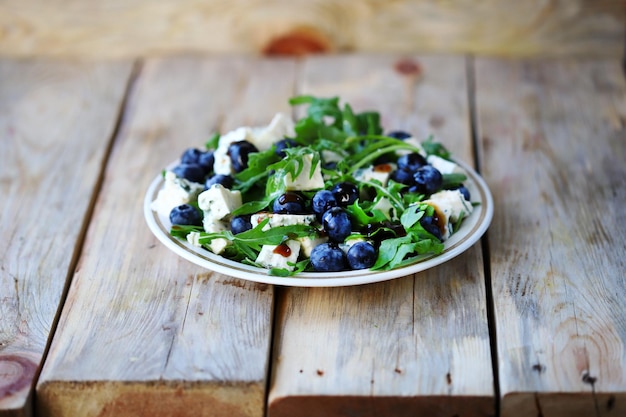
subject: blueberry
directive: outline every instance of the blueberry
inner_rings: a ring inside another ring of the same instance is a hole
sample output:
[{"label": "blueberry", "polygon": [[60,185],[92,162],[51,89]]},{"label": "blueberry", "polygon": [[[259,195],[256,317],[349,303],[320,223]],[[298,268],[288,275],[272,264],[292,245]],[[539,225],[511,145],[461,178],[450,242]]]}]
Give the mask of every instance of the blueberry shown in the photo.
[{"label": "blueberry", "polygon": [[231,220],[230,224],[232,233],[234,234],[238,234],[248,230],[252,229],[252,223],[251,225],[250,215],[243,215],[239,216],[234,216]]},{"label": "blueberry", "polygon": [[422,166],[427,165],[427,161],[421,154],[417,153],[411,153],[400,156],[398,159],[397,162],[398,169],[400,169],[414,173],[419,168]]},{"label": "blueberry", "polygon": [[394,181],[398,182],[399,183],[407,185],[411,185],[414,184],[414,176],[413,178],[414,173],[403,169],[398,169],[392,173],[390,178]]},{"label": "blueberry", "polygon": [[413,136],[409,133],[405,132],[406,131],[396,130],[398,131],[394,131],[388,132],[386,136],[402,140],[412,137]]},{"label": "blueberry", "polygon": [[181,154],[180,162],[186,164],[198,164],[200,155],[204,152],[196,148],[189,148],[184,151],[182,155]]},{"label": "blueberry", "polygon": [[352,226],[348,215],[341,207],[332,207],[322,215],[322,223],[324,231],[328,234],[329,238],[332,242],[343,242],[347,236],[351,234]]},{"label": "blueberry", "polygon": [[343,182],[335,185],[331,190],[336,199],[339,206],[344,207],[354,203],[358,198],[359,195],[357,186],[349,182]]},{"label": "blueberry", "polygon": [[234,185],[234,178],[228,175],[217,174],[208,178],[205,182],[205,190],[211,188],[212,185],[216,184],[220,184],[226,188],[230,189]]},{"label": "blueberry", "polygon": [[191,164],[181,163],[172,169],[172,172],[177,176],[188,180],[193,182],[202,183],[204,182],[205,175],[205,171],[200,165],[196,164]]},{"label": "blueberry", "polygon": [[323,243],[314,248],[311,253],[310,260],[314,270],[320,272],[332,272],[341,271],[346,269],[346,256],[343,251],[339,248],[337,244],[329,243]]},{"label": "blueberry", "polygon": [[432,216],[423,216],[419,221],[421,226],[428,232],[434,236],[442,242],[442,235],[437,219]]},{"label": "blueberry", "polygon": [[254,152],[258,152],[258,149],[251,143],[247,141],[239,141],[231,144],[230,145],[227,152],[230,157],[232,169],[237,173],[242,171],[247,168],[248,164],[249,154]]},{"label": "blueberry", "polygon": [[274,200],[273,204],[272,209],[274,213],[287,214],[300,214],[305,213],[306,209],[306,201],[304,197],[299,193],[295,192],[286,192]]},{"label": "blueberry", "polygon": [[415,189],[420,193],[431,194],[437,191],[441,188],[443,182],[443,178],[441,173],[435,168],[431,165],[425,165],[419,168],[418,168],[414,175],[415,184],[417,188]]},{"label": "blueberry", "polygon": [[312,207],[314,212],[320,216],[330,208],[338,206],[337,200],[332,192],[328,190],[321,190],[316,193],[313,197],[312,202]]},{"label": "blueberry", "polygon": [[285,158],[286,154],[284,150],[287,148],[291,148],[296,147],[298,146],[297,142],[292,139],[286,138],[276,142],[275,154],[281,158]]},{"label": "blueberry", "polygon": [[212,151],[206,151],[201,154],[198,158],[198,165],[199,165],[204,169],[206,174],[209,174],[212,170],[213,172],[214,162],[214,155]]},{"label": "blueberry", "polygon": [[373,245],[367,242],[357,242],[351,246],[347,253],[347,260],[350,268],[354,270],[359,269],[364,269],[372,267],[375,263],[377,259],[377,255],[376,250]]},{"label": "blueberry", "polygon": [[196,208],[188,204],[184,204],[175,207],[171,210],[169,216],[170,222],[174,225],[187,225],[202,226],[202,215],[200,211]]}]

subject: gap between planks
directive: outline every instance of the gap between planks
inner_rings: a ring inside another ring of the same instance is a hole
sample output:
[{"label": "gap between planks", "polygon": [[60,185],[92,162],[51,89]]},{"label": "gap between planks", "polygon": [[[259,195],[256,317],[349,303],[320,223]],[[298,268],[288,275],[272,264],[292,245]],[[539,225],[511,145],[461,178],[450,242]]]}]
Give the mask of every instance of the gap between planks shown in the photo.
[{"label": "gap between planks", "polygon": [[[500,417],[500,406],[501,402],[500,391],[496,327],[495,318],[494,297],[491,277],[490,256],[488,233],[484,233],[480,241],[481,250],[483,261],[485,288],[487,322],[490,341],[490,347],[494,386],[494,401],[495,417]],[[481,175],[483,159],[481,153],[480,138],[478,132],[478,121],[477,117],[475,58],[473,55],[466,55],[467,92],[471,141],[473,148],[474,165],[477,172]]]}]

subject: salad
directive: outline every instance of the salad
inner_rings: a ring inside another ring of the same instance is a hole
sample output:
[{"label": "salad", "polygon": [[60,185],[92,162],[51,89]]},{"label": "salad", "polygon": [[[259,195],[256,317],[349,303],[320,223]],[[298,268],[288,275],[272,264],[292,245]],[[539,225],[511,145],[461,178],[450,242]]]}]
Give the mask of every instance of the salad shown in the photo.
[{"label": "salad", "polygon": [[431,138],[421,141],[403,130],[383,133],[378,112],[355,113],[349,104],[340,105],[339,98],[301,96],[290,99],[291,106],[307,105],[307,114],[296,122],[280,112],[265,127],[241,127],[222,135],[214,134],[203,149],[191,148],[185,150],[174,166],[163,171],[163,185],[149,208],[171,221],[170,234],[228,259],[267,269],[271,275],[289,276],[304,272],[330,272],[359,269],[386,270],[399,268],[441,253],[446,240],[456,232],[475,204],[463,182],[468,180],[465,171],[451,159],[450,151]]}]

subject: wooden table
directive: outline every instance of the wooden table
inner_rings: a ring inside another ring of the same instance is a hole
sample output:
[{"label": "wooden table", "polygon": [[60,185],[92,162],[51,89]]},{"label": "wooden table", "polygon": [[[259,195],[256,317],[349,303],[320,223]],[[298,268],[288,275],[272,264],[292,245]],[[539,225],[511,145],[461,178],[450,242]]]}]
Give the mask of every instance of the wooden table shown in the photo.
[{"label": "wooden table", "polygon": [[[455,56],[326,55],[300,59],[180,56],[142,61],[86,62],[0,59],[0,416],[495,416],[625,416],[626,407],[626,84],[619,60],[568,59],[512,60]],[[486,237],[466,253],[429,271],[382,283],[342,288],[293,288],[256,284],[203,270],[169,252],[148,230],[142,215],[143,194],[153,177],[185,147],[202,145],[213,131],[267,123],[276,111],[290,111],[286,99],[299,93],[341,97],[359,110],[378,109],[386,126],[425,136],[432,133],[464,160],[474,164],[487,181],[495,200],[495,217]]]}]

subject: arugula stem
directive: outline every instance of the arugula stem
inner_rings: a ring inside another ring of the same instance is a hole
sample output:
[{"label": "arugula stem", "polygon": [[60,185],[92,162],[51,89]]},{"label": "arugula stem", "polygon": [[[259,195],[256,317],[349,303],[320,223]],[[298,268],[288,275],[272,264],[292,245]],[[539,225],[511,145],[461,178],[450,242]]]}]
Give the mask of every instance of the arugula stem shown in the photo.
[{"label": "arugula stem", "polygon": [[406,208],[402,201],[393,196],[386,188],[375,182],[367,181],[361,181],[362,183],[367,185],[376,189],[383,195],[390,200],[399,211],[401,214]]},{"label": "arugula stem", "polygon": [[376,152],[372,152],[352,165],[351,169],[348,172],[348,174],[353,174],[357,170],[363,166],[372,162],[381,155],[394,151],[399,150],[412,150],[416,152],[419,150],[413,146],[409,144],[397,144],[399,145],[394,145],[376,149]]}]

